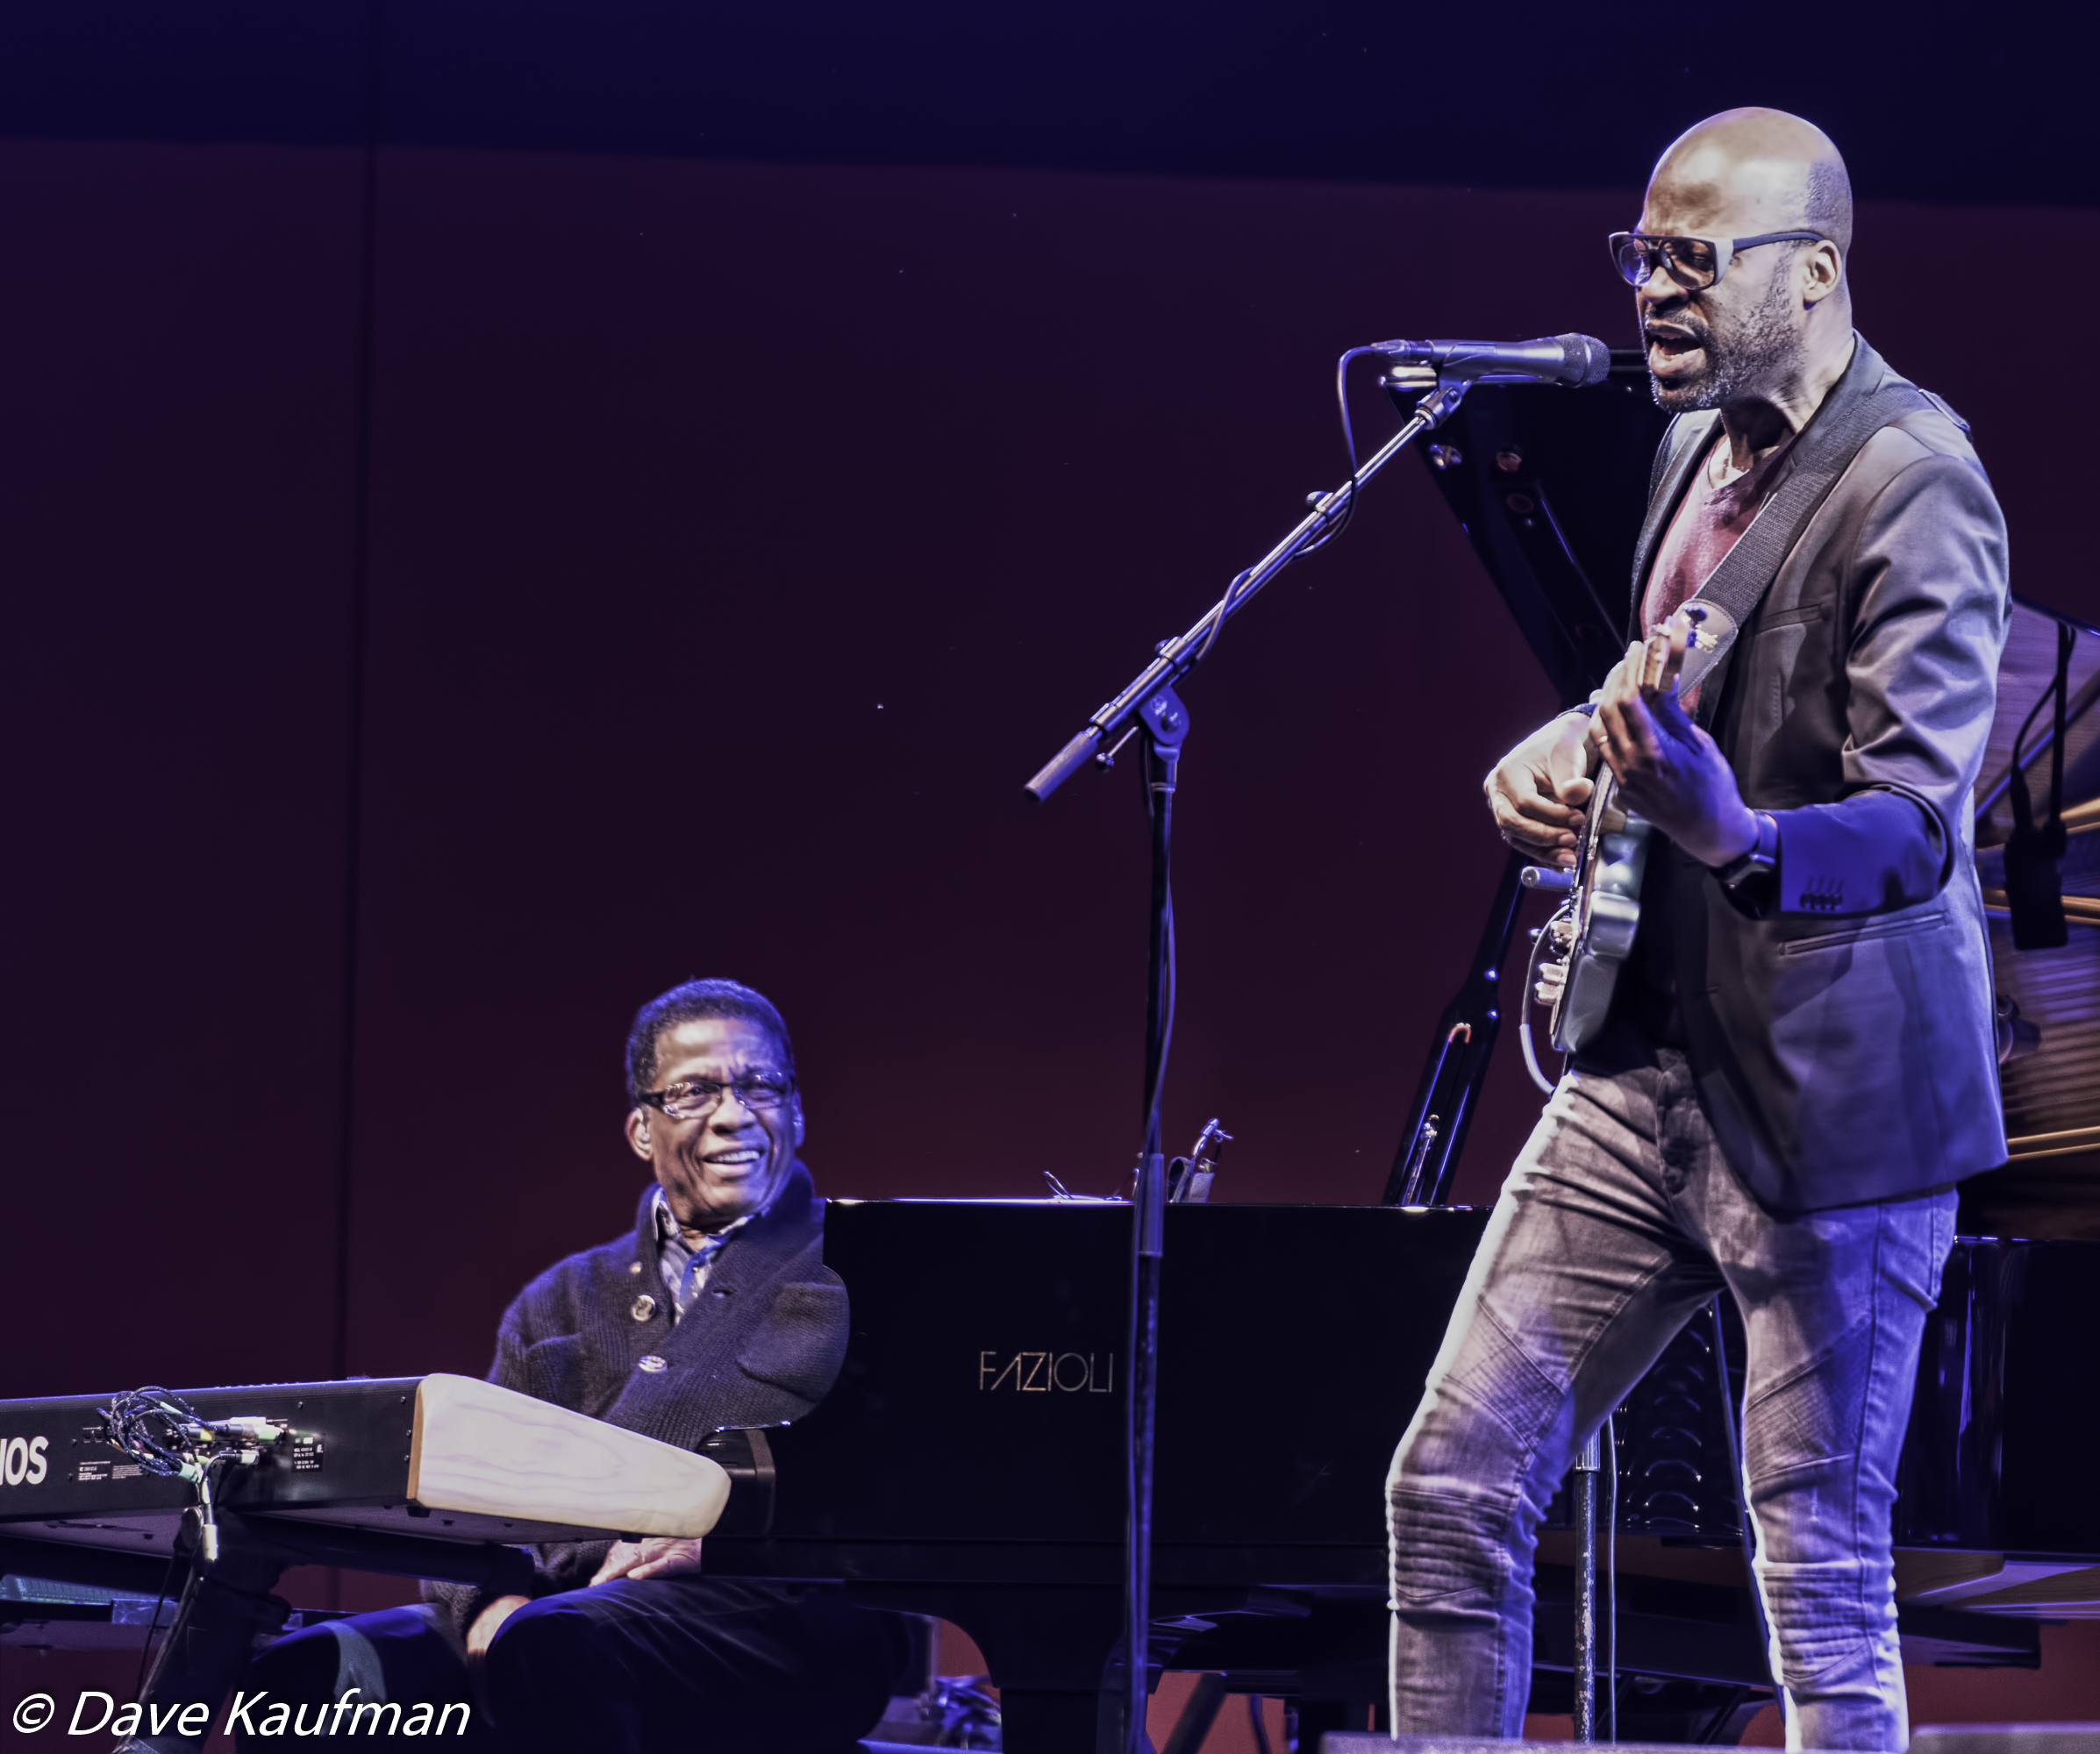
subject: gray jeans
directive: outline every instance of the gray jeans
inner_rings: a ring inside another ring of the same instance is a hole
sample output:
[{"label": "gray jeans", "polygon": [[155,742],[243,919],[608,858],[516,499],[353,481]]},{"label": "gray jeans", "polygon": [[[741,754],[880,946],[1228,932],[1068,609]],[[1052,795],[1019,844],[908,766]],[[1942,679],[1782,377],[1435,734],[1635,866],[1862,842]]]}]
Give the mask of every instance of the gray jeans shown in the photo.
[{"label": "gray jeans", "polygon": [[1536,1526],[1578,1450],[1692,1315],[1724,1285],[1741,1308],[1748,1337],[1744,1462],[1759,1536],[1754,1569],[1770,1623],[1790,1748],[1903,1750],[1909,1738],[1893,1595],[1890,1529],[1896,1465],[1909,1415],[1918,1346],[1952,1239],[1956,1195],[1949,1192],[1780,1220],[1761,1209],[1726,1165],[1701,1109],[1682,1054],[1663,1049],[1660,1064],[1608,1076],[1571,1073],[1561,1081],[1505,1184],[1389,1479],[1393,1621],[1391,1694],[1395,1733],[1520,1734],[1529,1682]]}]

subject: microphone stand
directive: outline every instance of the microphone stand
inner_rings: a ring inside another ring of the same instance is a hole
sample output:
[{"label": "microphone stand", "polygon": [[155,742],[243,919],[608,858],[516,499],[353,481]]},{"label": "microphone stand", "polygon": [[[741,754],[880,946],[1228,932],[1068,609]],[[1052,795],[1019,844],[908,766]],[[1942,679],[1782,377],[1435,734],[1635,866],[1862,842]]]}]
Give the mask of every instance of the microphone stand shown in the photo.
[{"label": "microphone stand", "polygon": [[1172,804],[1189,716],[1175,686],[1204,659],[1225,623],[1292,560],[1336,533],[1363,484],[1415,438],[1441,424],[1459,405],[1472,381],[1423,366],[1399,366],[1383,378],[1389,387],[1423,392],[1408,423],[1332,493],[1314,496],[1307,517],[1178,638],[1161,643],[1153,661],[1129,685],[1093,715],[1080,733],[1027,782],[1027,791],[1044,801],[1091,757],[1105,769],[1132,736],[1145,736],[1146,794],[1151,833],[1151,915],[1143,1140],[1132,1201],[1128,1392],[1125,1408],[1126,1512],[1122,1745],[1126,1754],[1143,1754],[1146,1702],[1160,1295],[1166,1179],[1159,1114],[1174,1009],[1174,930],[1170,880]]},{"label": "microphone stand", "polygon": [[1155,660],[1118,695],[1096,711],[1084,728],[1027,782],[1025,790],[1043,802],[1092,755],[1106,766],[1138,728],[1133,722],[1146,696],[1163,687],[1170,688],[1204,659],[1225,622],[1240,610],[1279,573],[1318,539],[1332,535],[1365,483],[1415,438],[1441,424],[1456,410],[1473,381],[1461,376],[1440,377],[1433,367],[1400,366],[1389,372],[1380,381],[1392,389],[1424,390],[1412,418],[1346,481],[1326,495],[1313,496],[1309,515],[1253,567],[1235,579],[1223,597],[1180,637],[1160,645]]}]

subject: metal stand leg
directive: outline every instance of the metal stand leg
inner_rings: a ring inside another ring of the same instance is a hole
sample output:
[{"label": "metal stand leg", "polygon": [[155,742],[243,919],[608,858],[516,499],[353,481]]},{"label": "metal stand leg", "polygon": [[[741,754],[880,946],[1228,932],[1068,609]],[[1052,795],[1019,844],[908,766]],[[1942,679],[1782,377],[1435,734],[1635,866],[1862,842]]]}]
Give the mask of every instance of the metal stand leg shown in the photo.
[{"label": "metal stand leg", "polygon": [[1596,1610],[1598,1476],[1602,1463],[1599,1439],[1594,1433],[1584,1445],[1575,1465],[1574,1483],[1577,1542],[1574,1632],[1573,1719],[1575,1741],[1589,1743],[1596,1739],[1597,1614]]},{"label": "metal stand leg", "polygon": [[1125,1626],[1122,1737],[1125,1754],[1151,1754],[1145,1730],[1149,1677],[1150,1565],[1154,1483],[1157,1358],[1166,1177],[1160,1142],[1161,1095],[1172,1035],[1175,965],[1170,858],[1172,815],[1180,750],[1189,728],[1188,711],[1171,688],[1162,688],[1146,700],[1139,711],[1146,733],[1146,782],[1152,846],[1151,923],[1144,1114],[1145,1134],[1132,1197],[1129,1392],[1125,1405],[1126,1485]]}]

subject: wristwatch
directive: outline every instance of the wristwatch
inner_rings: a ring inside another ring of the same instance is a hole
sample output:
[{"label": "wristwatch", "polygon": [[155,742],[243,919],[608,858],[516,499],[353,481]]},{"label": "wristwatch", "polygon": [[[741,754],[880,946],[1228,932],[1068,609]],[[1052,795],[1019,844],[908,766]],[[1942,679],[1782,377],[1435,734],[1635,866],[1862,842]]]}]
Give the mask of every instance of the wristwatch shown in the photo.
[{"label": "wristwatch", "polygon": [[1758,838],[1750,849],[1725,866],[1713,868],[1717,881],[1732,900],[1755,908],[1766,902],[1778,884],[1779,835],[1775,818],[1768,811],[1754,811]]}]

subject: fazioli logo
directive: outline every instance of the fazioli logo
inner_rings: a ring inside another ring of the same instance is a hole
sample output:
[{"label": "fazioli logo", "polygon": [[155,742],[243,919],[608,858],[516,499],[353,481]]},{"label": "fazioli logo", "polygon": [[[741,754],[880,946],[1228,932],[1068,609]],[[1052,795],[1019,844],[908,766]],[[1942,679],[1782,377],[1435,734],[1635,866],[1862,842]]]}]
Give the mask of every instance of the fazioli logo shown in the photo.
[{"label": "fazioli logo", "polygon": [[27,1440],[18,1437],[7,1440],[0,1448],[0,1481],[10,1487],[25,1484],[38,1485],[44,1481],[47,1470],[47,1438],[39,1436]]},{"label": "fazioli logo", "polygon": [[1010,1389],[1020,1393],[1113,1394],[1114,1388],[1115,1355],[1021,1351],[1010,1355],[996,1349],[980,1351],[978,1387],[982,1391]]}]

